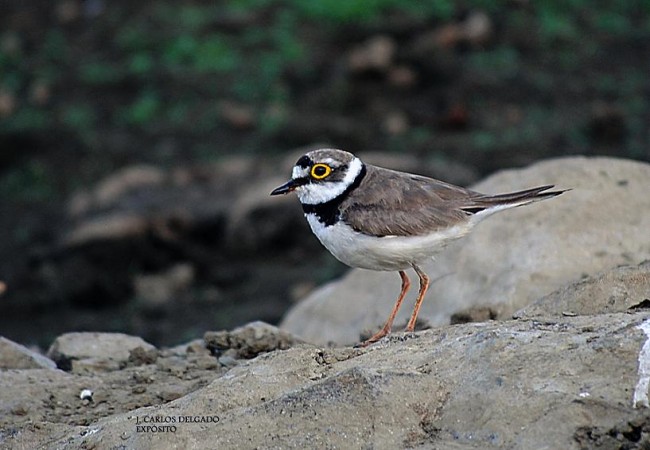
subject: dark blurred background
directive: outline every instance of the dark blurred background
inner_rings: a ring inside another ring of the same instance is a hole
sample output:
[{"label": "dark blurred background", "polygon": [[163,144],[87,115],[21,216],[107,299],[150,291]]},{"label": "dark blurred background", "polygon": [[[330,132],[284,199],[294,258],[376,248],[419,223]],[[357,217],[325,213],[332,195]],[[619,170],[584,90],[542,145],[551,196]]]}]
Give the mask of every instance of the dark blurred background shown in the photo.
[{"label": "dark blurred background", "polygon": [[276,324],[292,302],[346,270],[318,245],[302,220],[297,200],[271,202],[267,198],[272,183],[288,176],[299,149],[321,144],[368,152],[390,164],[466,185],[498,169],[525,165],[542,158],[570,155],[605,155],[650,161],[650,0],[453,1],[449,0],[238,0],[228,1],[4,0],[0,10],[0,334],[23,343],[47,346],[62,331],[107,330],[137,334],[160,346],[180,343],[212,329],[227,328],[258,318]]}]

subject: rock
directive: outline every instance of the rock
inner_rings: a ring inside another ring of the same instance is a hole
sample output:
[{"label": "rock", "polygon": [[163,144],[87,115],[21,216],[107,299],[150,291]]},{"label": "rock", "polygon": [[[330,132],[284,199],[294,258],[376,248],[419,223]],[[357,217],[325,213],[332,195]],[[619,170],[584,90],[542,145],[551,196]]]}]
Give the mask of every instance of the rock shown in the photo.
[{"label": "rock", "polygon": [[0,370],[13,369],[56,369],[56,364],[50,359],[36,352],[3,337],[0,337]]},{"label": "rock", "polygon": [[300,342],[300,341],[290,334],[264,322],[256,321],[230,331],[206,332],[204,338],[206,345],[213,353],[220,354],[227,350],[234,350],[234,355],[239,358],[253,358],[261,353],[270,352],[276,350],[284,350],[289,348]]},{"label": "rock", "polygon": [[349,69],[355,73],[361,73],[369,71],[375,71],[384,72],[388,70],[394,59],[397,48],[396,42],[390,36],[379,35],[371,38],[362,44],[354,48],[349,54],[347,59]]},{"label": "rock", "polygon": [[47,353],[48,357],[55,361],[58,367],[64,370],[79,370],[83,372],[98,370],[116,370],[129,362],[132,351],[141,348],[146,351],[155,350],[154,346],[140,338],[119,333],[75,332],[59,336],[50,347]]},{"label": "rock", "polygon": [[117,371],[121,369],[125,363],[121,361],[99,357],[90,357],[77,360],[74,359],[67,362],[65,360],[60,362],[59,368],[80,375],[92,375],[93,373]]},{"label": "rock", "polygon": [[143,365],[154,364],[157,360],[159,356],[159,352],[157,348],[153,347],[146,348],[143,346],[139,346],[132,349],[129,353],[129,357],[127,362],[129,366],[135,366],[135,367]]},{"label": "rock", "polygon": [[75,1],[71,0],[62,0],[56,3],[56,9],[55,7],[56,17],[60,23],[64,24],[68,24],[77,20],[81,15],[81,4]]},{"label": "rock", "polygon": [[63,241],[64,245],[69,246],[74,246],[100,240],[110,240],[114,241],[137,236],[139,237],[144,236],[146,232],[150,230],[150,225],[145,218],[136,214],[116,212],[103,215],[87,220],[65,235]]},{"label": "rock", "polygon": [[418,73],[412,68],[404,65],[400,65],[391,68],[388,74],[388,81],[391,85],[401,89],[407,89],[415,87],[418,81]]},{"label": "rock", "polygon": [[[453,314],[476,306],[497,311],[497,320],[509,317],[517,310],[587,275],[593,275],[623,264],[638,264],[650,257],[650,195],[650,165],[623,159],[572,157],[544,161],[524,169],[503,171],[474,186],[476,190],[488,193],[506,192],[537,185],[552,184],[573,190],[553,199],[498,214],[477,226],[469,236],[452,244],[424,267],[432,282],[419,316],[436,326],[448,323]],[[365,329],[376,329],[386,320],[399,291],[400,283],[397,273],[389,273],[352,270],[341,281],[321,287],[290,310],[281,324],[282,328],[310,342],[348,344],[358,342],[360,332]],[[414,294],[410,293],[397,318],[396,325],[404,323],[411,313],[409,300]]]},{"label": "rock", "polygon": [[188,291],[195,280],[195,269],[191,264],[185,263],[179,263],[162,272],[153,274],[142,274],[134,276],[134,290],[138,299],[149,308],[155,309],[165,304],[172,302],[181,294]]},{"label": "rock", "polygon": [[124,168],[100,181],[90,192],[79,192],[72,197],[68,205],[68,212],[73,216],[78,216],[87,213],[91,208],[100,209],[105,209],[113,206],[122,198],[131,193],[148,189],[159,187],[169,180],[166,172],[154,166],[138,165]]},{"label": "rock", "polygon": [[383,128],[385,132],[391,135],[400,135],[408,131],[409,127],[408,116],[402,111],[392,111],[385,116],[383,123]]},{"label": "rock", "polygon": [[452,314],[450,318],[450,324],[455,324],[475,322],[484,322],[490,320],[495,320],[499,312],[489,307],[476,306]]},{"label": "rock", "polygon": [[219,105],[219,109],[221,117],[227,124],[234,128],[242,130],[251,130],[256,124],[255,110],[251,107],[247,105],[230,101],[222,101]]},{"label": "rock", "polygon": [[[168,239],[173,237],[172,229],[187,229],[209,220],[217,222],[225,214],[230,204],[224,197],[224,193],[242,187],[238,180],[247,177],[242,173],[251,171],[251,159],[233,158],[229,161],[224,161],[221,167],[211,166],[166,170],[158,167],[138,165],[125,168],[101,180],[91,189],[79,192],[72,197],[66,208],[71,226],[60,239],[62,246],[76,246],[108,239],[140,238],[144,233],[154,233]],[[243,163],[232,163],[234,159]]]},{"label": "rock", "polygon": [[471,12],[462,23],[463,39],[471,45],[475,47],[481,47],[486,45],[494,37],[494,27],[491,18],[483,11],[476,10]]},{"label": "rock", "polygon": [[418,36],[412,45],[417,54],[437,54],[441,50],[455,48],[462,44],[467,44],[473,47],[483,47],[491,40],[494,34],[493,25],[492,21],[488,15],[481,11],[471,11],[462,21],[447,24]]},{"label": "rock", "polygon": [[181,344],[173,347],[162,351],[164,355],[182,356],[188,354],[209,354],[209,350],[208,350],[204,339],[195,339],[191,341],[183,344]]},{"label": "rock", "polygon": [[15,112],[17,103],[15,95],[7,90],[3,89],[0,89],[0,118],[6,118],[11,116]]},{"label": "rock", "polygon": [[[59,435],[49,444],[54,448],[270,448],[415,448],[593,448],[597,442],[629,448],[642,448],[650,444],[650,436],[644,431],[650,423],[649,410],[638,403],[634,409],[633,398],[648,396],[639,367],[649,364],[647,352],[639,351],[650,343],[641,328],[650,327],[650,314],[641,312],[559,318],[553,321],[512,321],[448,326],[408,336],[397,336],[364,350],[297,347],[285,351],[267,353],[237,366],[205,387],[167,404],[109,417]],[[8,443],[20,444],[18,436]],[[627,433],[631,426],[639,433]]]},{"label": "rock", "polygon": [[593,276],[589,276],[561,288],[515,313],[516,318],[531,318],[564,315],[583,315],[622,312],[650,307],[650,261],[646,261],[637,266],[621,266]]}]

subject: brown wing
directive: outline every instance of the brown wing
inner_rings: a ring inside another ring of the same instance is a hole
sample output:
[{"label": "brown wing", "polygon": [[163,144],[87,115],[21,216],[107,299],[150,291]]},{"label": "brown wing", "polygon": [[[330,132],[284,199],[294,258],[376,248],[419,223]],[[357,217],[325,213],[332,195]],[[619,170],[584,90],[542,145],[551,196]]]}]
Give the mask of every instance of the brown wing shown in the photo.
[{"label": "brown wing", "polygon": [[471,198],[482,195],[466,189],[429,178],[367,165],[367,173],[362,182],[341,205],[341,217],[356,230],[373,236],[385,236],[389,235],[404,236],[422,235],[466,220],[469,214],[460,208],[472,203]]}]

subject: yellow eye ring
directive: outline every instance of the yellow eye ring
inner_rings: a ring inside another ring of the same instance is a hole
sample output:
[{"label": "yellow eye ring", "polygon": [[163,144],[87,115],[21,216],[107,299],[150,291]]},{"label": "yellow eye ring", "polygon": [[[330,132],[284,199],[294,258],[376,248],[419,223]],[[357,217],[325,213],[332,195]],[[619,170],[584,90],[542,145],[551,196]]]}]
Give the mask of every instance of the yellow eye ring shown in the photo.
[{"label": "yellow eye ring", "polygon": [[319,180],[323,179],[330,175],[332,171],[331,167],[325,164],[319,163],[313,165],[311,169],[310,174],[314,179]]}]

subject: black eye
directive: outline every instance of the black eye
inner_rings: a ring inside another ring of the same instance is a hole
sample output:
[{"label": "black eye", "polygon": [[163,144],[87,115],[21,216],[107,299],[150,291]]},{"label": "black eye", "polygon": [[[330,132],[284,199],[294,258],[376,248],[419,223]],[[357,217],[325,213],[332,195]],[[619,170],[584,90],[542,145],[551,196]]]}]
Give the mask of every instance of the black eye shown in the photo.
[{"label": "black eye", "polygon": [[328,176],[331,172],[332,170],[328,165],[318,163],[320,164],[315,164],[312,168],[310,173],[312,177],[319,180],[324,178]]}]

